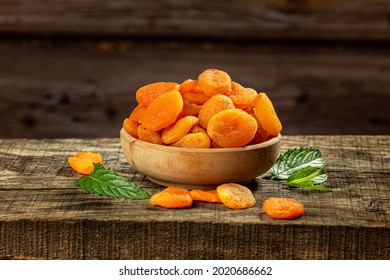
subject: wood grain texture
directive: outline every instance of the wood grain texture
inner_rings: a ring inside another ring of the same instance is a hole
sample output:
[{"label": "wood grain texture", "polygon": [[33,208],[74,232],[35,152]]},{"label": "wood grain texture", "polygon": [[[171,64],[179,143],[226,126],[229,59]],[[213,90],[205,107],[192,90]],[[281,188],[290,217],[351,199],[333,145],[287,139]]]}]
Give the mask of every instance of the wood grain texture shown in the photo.
[{"label": "wood grain texture", "polygon": [[158,81],[183,81],[188,78],[196,78],[205,68],[219,68],[229,73],[233,80],[257,90],[266,92],[272,100],[283,125],[283,134],[296,135],[319,134],[390,134],[388,109],[390,105],[390,88],[388,74],[390,70],[389,49],[380,48],[375,45],[367,47],[346,47],[342,45],[280,45],[249,43],[243,45],[210,42],[144,41],[121,40],[117,41],[69,41],[24,40],[20,41],[6,41],[0,44],[0,138],[116,137],[124,119],[135,106],[135,93],[138,88],[146,84]]},{"label": "wood grain texture", "polygon": [[[221,205],[198,202],[191,209],[171,210],[151,206],[147,200],[135,201],[103,197],[87,193],[73,184],[78,175],[72,171],[66,160],[68,156],[82,150],[97,151],[102,154],[105,165],[139,183],[152,194],[161,191],[161,187],[150,182],[143,175],[136,172],[126,163],[120,149],[119,138],[82,139],[46,139],[42,140],[0,139],[0,258],[87,259],[390,259],[390,180],[389,171],[390,163],[389,136],[284,136],[282,140],[281,151],[298,146],[317,146],[329,162],[327,169],[329,177],[326,185],[332,188],[332,193],[322,193],[286,188],[283,183],[270,180],[268,176],[259,177],[249,185],[257,201],[253,208],[237,211],[228,209]],[[290,197],[300,200],[305,206],[305,214],[301,218],[290,221],[271,220],[261,209],[262,202],[271,196]]]},{"label": "wood grain texture", "polygon": [[389,2],[385,0],[356,0],[352,1],[344,0],[321,1],[315,0],[292,1],[284,0],[253,1],[247,0],[223,1],[216,0],[188,1],[162,1],[154,0],[150,1],[94,0],[71,1],[59,0],[7,0],[0,2],[0,33],[32,34],[72,34],[100,36],[105,35],[155,37],[177,37],[190,38],[207,37],[237,39],[278,40],[294,39],[315,40],[388,41],[390,37],[389,26]]}]

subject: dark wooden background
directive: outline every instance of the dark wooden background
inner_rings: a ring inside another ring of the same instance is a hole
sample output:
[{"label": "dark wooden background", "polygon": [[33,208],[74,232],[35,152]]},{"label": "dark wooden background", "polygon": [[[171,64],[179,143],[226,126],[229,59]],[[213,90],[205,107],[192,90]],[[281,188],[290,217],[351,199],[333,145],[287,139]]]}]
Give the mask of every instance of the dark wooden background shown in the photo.
[{"label": "dark wooden background", "polygon": [[118,137],[122,121],[135,106],[134,94],[137,88],[155,81],[181,81],[195,77],[206,68],[219,68],[229,73],[233,80],[267,93],[271,98],[284,126],[283,133],[287,135],[336,134],[390,134],[390,0],[272,0],[262,1],[240,0],[231,1],[201,0],[139,1],[101,0],[1,0],[0,5],[0,138]]}]

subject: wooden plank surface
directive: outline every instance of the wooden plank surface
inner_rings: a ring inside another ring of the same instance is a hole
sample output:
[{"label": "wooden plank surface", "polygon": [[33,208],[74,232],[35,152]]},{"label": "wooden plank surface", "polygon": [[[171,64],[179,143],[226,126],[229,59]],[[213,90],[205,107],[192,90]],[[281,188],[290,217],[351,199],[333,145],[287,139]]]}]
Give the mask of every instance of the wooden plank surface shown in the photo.
[{"label": "wooden plank surface", "polygon": [[135,106],[135,91],[143,85],[158,81],[173,81],[180,82],[188,78],[196,78],[205,68],[219,68],[229,73],[232,79],[257,90],[267,92],[274,104],[284,127],[283,133],[288,135],[333,134],[390,134],[388,109],[390,105],[390,72],[389,47],[376,45],[300,44],[295,45],[247,43],[243,45],[234,43],[209,41],[188,41],[80,40],[26,40],[0,41],[0,138],[116,137],[123,120]]},{"label": "wooden plank surface", "polygon": [[389,26],[389,1],[385,0],[333,0],[329,1],[321,0],[303,0],[298,1],[278,0],[256,1],[245,0],[225,1],[216,0],[188,1],[157,1],[87,0],[78,1],[52,0],[6,0],[0,2],[0,33],[19,34],[43,34],[47,35],[58,34],[88,35],[99,36],[105,35],[151,37],[173,37],[192,38],[207,37],[236,39],[277,40],[339,40],[362,41],[389,41],[390,37]]},{"label": "wooden plank surface", "polygon": [[[103,197],[87,193],[73,184],[79,176],[67,164],[67,157],[81,150],[97,151],[102,154],[105,166],[131,178],[153,194],[163,189],[131,168],[125,161],[120,149],[119,138],[77,139],[45,139],[41,140],[0,139],[0,258],[87,259],[390,259],[390,178],[389,173],[390,161],[389,136],[283,136],[281,151],[298,146],[316,146],[329,162],[327,169],[329,177],[327,184],[334,192],[322,193],[286,188],[283,183],[270,180],[267,175],[259,177],[249,185],[257,201],[253,208],[242,210],[229,210],[222,205],[197,203],[191,209],[171,210],[151,206],[147,200],[135,201]],[[261,208],[262,202],[271,196],[290,197],[300,200],[305,206],[305,214],[301,218],[290,221],[280,221],[269,218]]]}]

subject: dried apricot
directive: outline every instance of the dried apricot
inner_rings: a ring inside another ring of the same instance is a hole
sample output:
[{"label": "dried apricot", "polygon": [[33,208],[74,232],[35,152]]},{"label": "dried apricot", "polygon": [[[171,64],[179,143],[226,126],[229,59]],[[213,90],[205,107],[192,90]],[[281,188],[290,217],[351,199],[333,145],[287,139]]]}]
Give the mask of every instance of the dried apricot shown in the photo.
[{"label": "dried apricot", "polygon": [[187,116],[185,117],[180,119],[173,124],[165,128],[162,132],[162,134],[161,139],[163,143],[168,144],[175,142],[179,140],[187,134],[193,126],[199,123],[199,119],[197,117],[193,116]]},{"label": "dried apricot", "polygon": [[190,103],[188,100],[184,99],[183,100],[183,108],[178,117],[177,116],[177,120],[182,118],[186,116],[198,116],[201,106],[194,103]]},{"label": "dried apricot", "polygon": [[207,128],[208,123],[212,116],[224,110],[231,109],[235,108],[233,103],[231,99],[228,97],[224,95],[220,94],[215,94],[217,95],[212,96],[208,101],[204,103],[202,107],[200,108],[199,115],[198,114],[200,125],[204,128],[208,129]]},{"label": "dried apricot", "polygon": [[257,93],[254,89],[250,88],[246,88],[236,82],[232,82],[232,90],[226,93],[227,96],[230,97],[234,104],[236,108],[243,109],[248,107],[249,106],[254,105],[254,101],[257,95]]},{"label": "dried apricot", "polygon": [[180,86],[178,83],[172,82],[157,82],[155,83],[149,84],[144,86],[140,88],[136,91],[136,101],[140,104],[145,106],[149,106],[152,101],[159,96],[168,92],[173,91],[179,91]]},{"label": "dried apricot", "polygon": [[211,97],[206,95],[203,93],[189,92],[187,93],[182,93],[182,96],[184,100],[188,100],[189,102],[194,103],[200,105],[204,104],[204,103]]},{"label": "dried apricot", "polygon": [[143,125],[139,125],[137,129],[138,139],[144,141],[156,144],[163,144],[159,132],[149,130]]},{"label": "dried apricot", "polygon": [[228,92],[231,88],[231,79],[229,75],[225,72],[221,70],[215,69],[207,69],[201,73],[198,77],[198,83],[202,91],[207,95],[211,96],[217,94],[224,94]]},{"label": "dried apricot", "polygon": [[265,131],[260,123],[257,118],[256,115],[252,114],[251,114],[256,120],[258,124],[258,128],[254,137],[248,144],[248,145],[252,145],[257,144],[264,142],[268,140],[273,137],[268,135],[266,131]]},{"label": "dried apricot", "polygon": [[193,200],[191,196],[189,191],[181,188],[167,187],[167,188],[160,192],[153,195],[150,199],[150,201],[151,205],[164,207],[165,208],[184,208],[191,207],[193,203]]},{"label": "dried apricot", "polygon": [[123,128],[131,135],[136,138],[138,138],[138,134],[137,130],[139,125],[139,123],[135,121],[133,121],[127,118],[126,117],[123,123]]},{"label": "dried apricot", "polygon": [[193,201],[200,201],[214,203],[222,203],[222,201],[220,199],[216,190],[191,190],[190,192],[191,198],[192,196]]},{"label": "dried apricot", "polygon": [[260,125],[257,130],[255,136],[253,138],[248,144],[248,145],[252,145],[262,143],[268,140],[269,140],[269,136],[267,134],[263,129]]},{"label": "dried apricot", "polygon": [[194,103],[200,105],[204,104],[210,97],[210,96],[205,95],[203,91],[201,89],[198,84],[197,80],[186,79],[181,85],[180,83],[180,90],[179,90],[182,95],[184,100],[188,100],[190,103]]},{"label": "dried apricot", "polygon": [[213,141],[211,141],[211,143],[210,147],[213,148],[224,148],[218,145],[218,144]]},{"label": "dried apricot", "polygon": [[282,131],[282,126],[271,101],[265,93],[259,93],[256,97],[254,101],[254,111],[257,118],[259,122],[268,135],[276,136]]},{"label": "dried apricot", "polygon": [[223,204],[229,208],[236,209],[240,209],[249,208],[255,205],[256,201],[250,189],[242,185],[234,183],[227,183],[221,185],[217,187],[217,193]]},{"label": "dried apricot", "polygon": [[264,211],[272,218],[277,219],[293,219],[303,215],[304,211],[304,206],[298,201],[294,199],[288,198],[284,198],[272,197],[263,202],[263,207]]},{"label": "dried apricot", "polygon": [[197,133],[201,132],[207,134],[207,131],[203,128],[197,125],[195,125],[190,129],[190,133]]},{"label": "dried apricot", "polygon": [[180,88],[179,90],[182,94],[185,93],[190,93],[188,92],[197,93],[203,93],[203,92],[199,85],[197,80],[188,79],[186,80],[180,84]]},{"label": "dried apricot", "polygon": [[179,147],[196,148],[209,148],[211,144],[211,140],[207,134],[202,132],[197,132],[199,133],[190,133],[186,135],[179,140],[171,144],[171,146]]},{"label": "dried apricot", "polygon": [[93,152],[79,152],[74,155],[75,156],[69,157],[68,158],[68,162],[72,168],[73,169],[79,173],[82,174],[88,175],[92,172],[94,168],[93,163],[98,163],[102,164],[102,157],[99,153]]},{"label": "dried apricot", "polygon": [[241,147],[246,145],[253,139],[258,128],[258,125],[256,119],[244,111],[240,109],[229,109],[220,112],[212,117],[209,122],[207,128],[208,134],[213,141],[218,145],[225,148],[228,147]]},{"label": "dried apricot", "polygon": [[250,106],[243,108],[238,108],[241,109],[250,114],[250,115],[254,115],[254,106]]},{"label": "dried apricot", "polygon": [[172,92],[165,93],[159,96],[150,103],[145,112],[142,119],[142,124],[148,129],[152,131],[158,131],[174,123],[181,112],[183,108],[183,100],[181,94],[177,91],[170,91]]},{"label": "dried apricot", "polygon": [[135,108],[134,108],[129,117],[130,120],[138,122],[142,122],[142,118],[147,108],[146,106],[138,104]]}]

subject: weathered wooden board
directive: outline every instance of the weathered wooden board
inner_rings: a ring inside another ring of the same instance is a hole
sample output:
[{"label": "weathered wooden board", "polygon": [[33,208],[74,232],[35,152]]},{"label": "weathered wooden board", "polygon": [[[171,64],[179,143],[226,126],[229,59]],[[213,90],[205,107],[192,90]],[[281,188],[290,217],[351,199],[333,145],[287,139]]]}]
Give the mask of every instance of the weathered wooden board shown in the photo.
[{"label": "weathered wooden board", "polygon": [[[253,208],[242,210],[231,210],[221,205],[196,202],[191,209],[169,210],[151,206],[147,200],[136,201],[107,198],[87,193],[73,184],[78,175],[68,165],[66,160],[69,155],[82,150],[99,151],[103,156],[105,165],[120,173],[128,176],[153,194],[163,189],[129,167],[120,151],[119,139],[62,139],[42,140],[0,139],[0,258],[87,259],[390,259],[390,136],[284,136],[282,141],[281,151],[298,146],[317,146],[329,162],[327,169],[329,178],[326,183],[334,192],[322,193],[286,188],[283,183],[270,180],[267,175],[258,178],[249,185],[258,201]],[[290,197],[300,200],[305,206],[305,214],[299,219],[288,221],[271,220],[261,208],[262,202],[271,196]]]},{"label": "weathered wooden board", "polygon": [[120,40],[116,41],[76,41],[24,40],[18,41],[3,41],[0,46],[0,138],[117,137],[123,120],[135,106],[135,91],[143,85],[158,81],[173,81],[180,82],[188,78],[196,78],[205,68],[219,68],[228,72],[234,80],[260,91],[267,92],[274,104],[284,127],[283,134],[390,134],[390,117],[388,111],[390,104],[390,70],[389,49],[373,45],[364,47],[336,45],[289,45],[248,43],[244,45],[211,42],[143,41]]},{"label": "weathered wooden board", "polygon": [[286,40],[308,40],[390,41],[389,22],[389,1],[385,0],[333,0],[329,1],[321,0],[301,0],[297,1],[285,0],[254,1],[248,0],[222,1],[218,0],[164,1],[154,0],[150,1],[94,0],[71,1],[63,0],[4,0],[0,2],[0,33],[60,35],[66,34],[99,36],[104,35],[151,37],[176,37],[189,38],[208,37],[229,39]]}]

